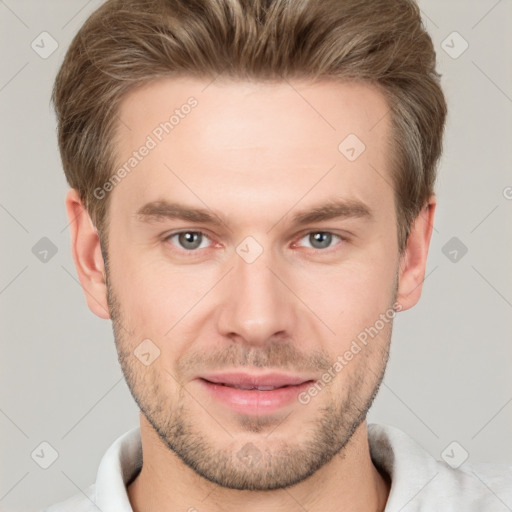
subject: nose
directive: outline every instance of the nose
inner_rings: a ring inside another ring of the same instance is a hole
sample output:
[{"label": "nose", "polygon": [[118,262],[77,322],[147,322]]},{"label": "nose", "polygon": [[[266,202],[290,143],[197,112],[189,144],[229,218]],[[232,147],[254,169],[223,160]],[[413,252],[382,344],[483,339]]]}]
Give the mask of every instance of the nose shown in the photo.
[{"label": "nose", "polygon": [[219,333],[247,346],[261,346],[277,339],[286,339],[292,337],[293,329],[296,329],[298,319],[297,315],[298,301],[287,286],[290,276],[285,267],[272,256],[271,251],[263,250],[262,254],[254,261],[248,262],[236,252],[233,257],[234,268],[230,271],[223,283],[222,300],[217,311],[217,317]]}]

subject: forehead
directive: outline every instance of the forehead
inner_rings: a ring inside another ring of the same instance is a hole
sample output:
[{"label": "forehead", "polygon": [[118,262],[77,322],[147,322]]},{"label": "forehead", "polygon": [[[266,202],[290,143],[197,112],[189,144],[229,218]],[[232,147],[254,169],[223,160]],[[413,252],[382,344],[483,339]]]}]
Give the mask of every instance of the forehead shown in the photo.
[{"label": "forehead", "polygon": [[[359,182],[357,196],[366,188],[369,195],[377,193],[375,179],[381,189],[385,183],[377,175],[387,173],[389,124],[388,105],[382,93],[368,84],[348,82],[324,81],[314,83],[285,81],[276,83],[219,80],[208,81],[181,78],[157,80],[127,94],[120,105],[117,138],[117,165],[126,167],[126,176],[113,192],[113,202],[119,195],[132,205],[132,212],[144,202],[176,195],[178,189],[197,203],[201,193],[211,198],[214,190],[225,199],[238,200],[256,208],[265,206],[265,200],[273,200],[274,204],[287,195],[297,200],[310,187],[320,180],[323,184],[314,186],[316,193],[325,192],[342,181],[347,190]],[[328,179],[321,179],[328,172]]]},{"label": "forehead", "polygon": [[[388,112],[388,106],[384,96],[377,87],[361,82],[347,82],[328,80],[314,82],[294,81],[271,82],[239,81],[220,79],[209,81],[183,77],[173,79],[165,78],[148,83],[126,94],[120,104],[119,112],[120,118],[119,131],[126,141],[134,129],[149,133],[161,123],[166,123],[175,112],[175,118],[172,122],[174,134],[186,131],[186,125],[192,124],[196,135],[203,135],[202,144],[214,139],[216,145],[256,148],[258,143],[265,143],[265,147],[293,145],[298,138],[308,139],[313,132],[318,136],[312,138],[315,145],[319,135],[328,143],[335,142],[345,133],[358,133],[363,138],[379,124],[380,128],[371,135],[378,136],[387,126],[387,122],[381,118]],[[277,140],[272,137],[277,131],[285,130]],[[182,123],[189,113],[194,114],[189,122]],[[239,127],[235,133],[231,130],[233,121]],[[186,106],[192,102],[192,97],[197,105],[191,109]],[[294,121],[301,121],[299,127]],[[215,124],[211,122],[215,116]]]}]

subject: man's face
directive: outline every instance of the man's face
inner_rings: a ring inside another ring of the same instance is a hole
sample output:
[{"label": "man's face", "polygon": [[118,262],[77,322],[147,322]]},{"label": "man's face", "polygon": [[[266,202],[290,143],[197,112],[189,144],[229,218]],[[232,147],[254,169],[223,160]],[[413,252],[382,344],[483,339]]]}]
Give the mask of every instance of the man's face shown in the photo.
[{"label": "man's face", "polygon": [[[167,447],[204,478],[227,487],[256,490],[278,488],[301,482],[338,454],[365,417],[384,374],[389,346],[399,263],[395,207],[389,167],[389,115],[383,95],[366,85],[330,82],[272,84],[165,79],[127,94],[119,110],[118,163],[121,167],[143,144],[150,148],[110,194],[108,298],[120,363],[131,391],[143,413]],[[232,371],[255,375],[279,373],[321,383],[313,392],[310,383],[283,391],[237,390],[203,381]],[[204,210],[221,221],[148,215],[155,200]],[[346,204],[341,216],[298,223],[296,216],[335,202]],[[160,124],[167,122],[175,109],[179,109],[167,134]]]}]

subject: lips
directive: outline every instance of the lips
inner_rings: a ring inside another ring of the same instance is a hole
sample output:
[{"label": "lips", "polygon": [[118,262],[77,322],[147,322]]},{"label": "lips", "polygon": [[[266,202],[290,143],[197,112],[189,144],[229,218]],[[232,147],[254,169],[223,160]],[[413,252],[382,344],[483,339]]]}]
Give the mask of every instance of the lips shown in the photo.
[{"label": "lips", "polygon": [[199,378],[211,383],[243,390],[247,390],[270,391],[276,389],[287,387],[300,385],[306,382],[315,380],[308,376],[301,376],[273,373],[260,375],[238,372],[236,373],[228,373],[201,375]]},{"label": "lips", "polygon": [[231,387],[235,389],[247,390],[270,391],[277,389],[279,389],[285,387],[289,387],[288,385],[286,386],[281,386],[259,385],[258,386],[252,385],[233,385],[222,383],[217,383],[203,379],[214,384],[223,385],[221,386]]},{"label": "lips", "polygon": [[198,376],[195,380],[198,385],[198,391],[208,397],[210,406],[220,405],[221,410],[226,408],[233,413],[256,417],[269,416],[280,413],[290,407],[297,407],[299,403],[298,398],[299,394],[304,391],[316,380],[306,375],[292,375],[281,373],[267,373],[251,374],[240,372],[225,372]]}]

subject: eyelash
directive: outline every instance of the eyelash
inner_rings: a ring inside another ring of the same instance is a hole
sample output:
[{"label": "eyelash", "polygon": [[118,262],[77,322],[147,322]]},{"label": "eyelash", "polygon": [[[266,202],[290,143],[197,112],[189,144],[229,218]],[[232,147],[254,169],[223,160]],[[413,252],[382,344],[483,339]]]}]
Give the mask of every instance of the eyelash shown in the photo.
[{"label": "eyelash", "polygon": [[[337,250],[336,245],[338,245],[342,242],[348,242],[348,238],[344,237],[340,235],[329,231],[317,230],[310,230],[300,236],[297,240],[301,240],[306,237],[312,234],[316,234],[320,233],[325,234],[329,234],[339,239],[341,241],[336,244],[332,246],[324,249],[307,248],[314,253],[329,253],[333,251]],[[204,232],[199,230],[182,230],[180,231],[171,233],[165,236],[163,240],[167,242],[168,241],[182,233],[198,233],[202,235],[211,241],[213,240]],[[195,253],[199,253],[201,249],[197,249],[189,250],[177,247],[177,250],[182,252],[191,254]]]}]

